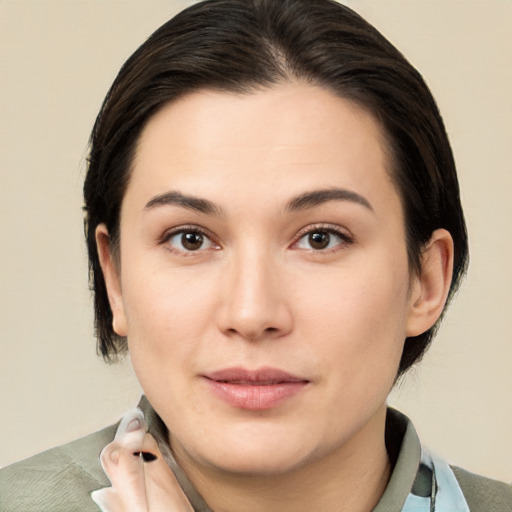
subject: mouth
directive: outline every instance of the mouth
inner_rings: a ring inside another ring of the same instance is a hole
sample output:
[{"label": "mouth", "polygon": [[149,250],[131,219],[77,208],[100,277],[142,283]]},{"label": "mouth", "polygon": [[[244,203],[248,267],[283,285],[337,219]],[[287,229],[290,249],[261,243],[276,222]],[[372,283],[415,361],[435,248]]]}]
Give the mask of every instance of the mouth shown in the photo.
[{"label": "mouth", "polygon": [[281,370],[270,368],[264,368],[257,370],[247,370],[243,368],[230,368],[203,375],[207,384],[216,397],[236,408],[258,411],[275,408],[297,395],[307,387],[310,381]]}]

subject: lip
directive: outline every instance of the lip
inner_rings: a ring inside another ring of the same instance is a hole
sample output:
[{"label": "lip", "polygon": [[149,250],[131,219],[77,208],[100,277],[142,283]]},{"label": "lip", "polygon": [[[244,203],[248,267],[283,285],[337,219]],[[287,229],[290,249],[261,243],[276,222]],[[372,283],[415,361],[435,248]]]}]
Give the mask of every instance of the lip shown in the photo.
[{"label": "lip", "polygon": [[249,370],[242,368],[229,368],[202,375],[211,390],[216,396],[233,407],[254,411],[271,409],[277,407],[292,398],[306,388],[310,381],[275,368],[263,368],[256,370]]}]

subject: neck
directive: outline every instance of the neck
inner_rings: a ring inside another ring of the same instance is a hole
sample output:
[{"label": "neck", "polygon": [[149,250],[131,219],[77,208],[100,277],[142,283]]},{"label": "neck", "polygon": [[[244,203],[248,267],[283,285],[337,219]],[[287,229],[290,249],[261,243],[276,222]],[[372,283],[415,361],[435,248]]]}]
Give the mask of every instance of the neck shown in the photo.
[{"label": "neck", "polygon": [[248,475],[226,472],[194,464],[185,456],[176,454],[179,463],[204,499],[215,512],[302,512],[311,511],[370,512],[375,507],[383,493],[389,480],[391,468],[384,441],[385,417],[385,407],[373,418],[350,440],[323,457],[302,464],[298,467],[284,473],[265,475]]}]

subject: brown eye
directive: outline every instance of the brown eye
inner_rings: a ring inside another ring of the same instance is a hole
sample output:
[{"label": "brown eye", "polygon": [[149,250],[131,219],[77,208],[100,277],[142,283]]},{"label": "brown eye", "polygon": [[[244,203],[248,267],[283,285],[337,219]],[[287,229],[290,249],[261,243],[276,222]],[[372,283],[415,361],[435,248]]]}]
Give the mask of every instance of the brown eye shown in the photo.
[{"label": "brown eye", "polygon": [[190,229],[182,229],[167,236],[165,241],[170,247],[174,251],[181,253],[199,252],[200,251],[219,248],[209,237],[200,230]]},{"label": "brown eye", "polygon": [[193,251],[200,249],[202,247],[204,240],[203,234],[196,232],[186,232],[181,235],[181,243],[184,248],[188,250]]},{"label": "brown eye", "polygon": [[331,239],[331,234],[325,231],[318,231],[314,232],[308,234],[308,240],[310,247],[316,250],[321,250],[326,248],[329,246]]},{"label": "brown eye", "polygon": [[325,228],[321,227],[313,227],[302,235],[293,246],[294,249],[308,250],[311,251],[328,252],[328,250],[336,250],[337,248],[346,247],[353,243],[352,237],[336,228]]}]

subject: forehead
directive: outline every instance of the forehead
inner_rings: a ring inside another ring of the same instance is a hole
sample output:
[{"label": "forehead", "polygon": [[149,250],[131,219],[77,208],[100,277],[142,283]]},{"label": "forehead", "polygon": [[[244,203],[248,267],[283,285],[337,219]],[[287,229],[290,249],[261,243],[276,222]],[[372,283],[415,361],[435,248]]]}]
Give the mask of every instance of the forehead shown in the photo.
[{"label": "forehead", "polygon": [[308,188],[339,186],[372,195],[395,193],[388,172],[389,164],[384,137],[380,126],[371,114],[357,105],[322,88],[303,84],[285,84],[248,94],[207,91],[195,92],[165,106],[152,117],[141,134],[133,164],[131,180],[127,195],[136,190],[139,196],[149,196],[176,189],[201,195],[227,197],[231,191],[238,198],[243,196],[255,198],[260,193],[276,197],[297,194]]}]

